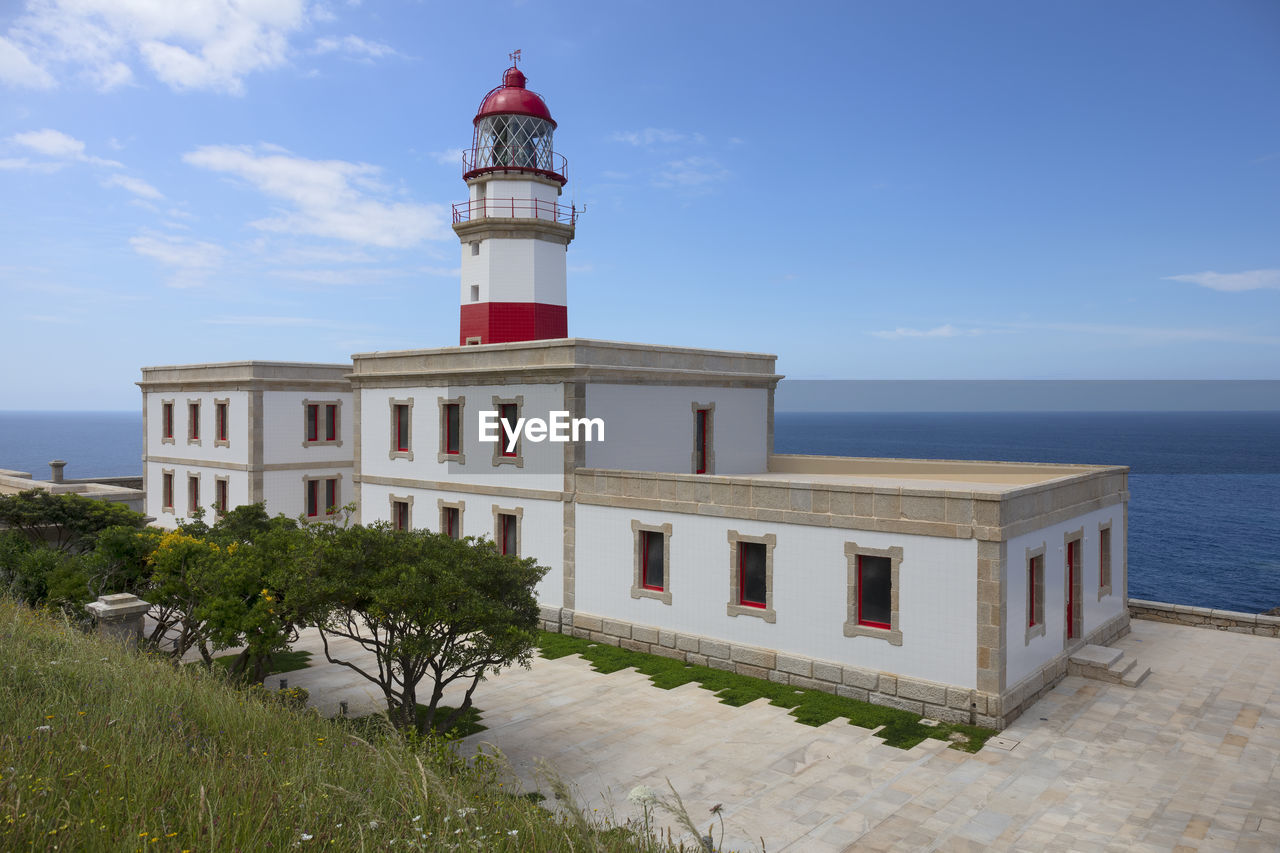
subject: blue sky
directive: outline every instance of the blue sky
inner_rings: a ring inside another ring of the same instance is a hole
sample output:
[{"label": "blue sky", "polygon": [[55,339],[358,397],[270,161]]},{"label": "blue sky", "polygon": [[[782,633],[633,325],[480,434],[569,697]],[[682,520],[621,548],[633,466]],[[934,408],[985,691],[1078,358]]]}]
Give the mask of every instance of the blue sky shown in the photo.
[{"label": "blue sky", "polygon": [[280,0],[30,0],[0,5],[0,343],[0,408],[136,409],[139,366],[241,359],[343,361],[353,352],[456,344],[459,252],[449,205],[466,197],[459,160],[477,105],[521,48],[523,69],[559,123],[555,147],[570,161],[566,199],[586,208],[569,255],[570,333],[576,336],[778,353],[780,373],[805,379],[1280,378],[1280,6],[1273,2],[946,2],[746,3],[582,2],[464,3]]}]

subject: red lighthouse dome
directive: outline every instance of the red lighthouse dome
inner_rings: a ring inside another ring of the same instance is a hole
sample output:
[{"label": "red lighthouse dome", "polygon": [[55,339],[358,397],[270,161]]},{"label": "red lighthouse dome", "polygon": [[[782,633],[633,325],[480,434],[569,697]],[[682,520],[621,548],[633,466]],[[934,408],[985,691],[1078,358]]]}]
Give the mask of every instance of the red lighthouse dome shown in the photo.
[{"label": "red lighthouse dome", "polygon": [[502,85],[494,88],[482,100],[473,123],[478,124],[484,117],[501,114],[531,116],[549,122],[553,129],[556,125],[542,97],[536,93],[526,88],[526,76],[514,65],[505,72]]},{"label": "red lighthouse dome", "polygon": [[464,178],[469,180],[482,174],[494,172],[516,172],[529,173],[552,179],[563,185],[566,181],[566,160],[553,151],[553,133],[557,126],[541,96],[526,87],[526,76],[513,65],[503,74],[503,83],[485,95],[473,120],[474,130],[472,147],[464,156]]}]

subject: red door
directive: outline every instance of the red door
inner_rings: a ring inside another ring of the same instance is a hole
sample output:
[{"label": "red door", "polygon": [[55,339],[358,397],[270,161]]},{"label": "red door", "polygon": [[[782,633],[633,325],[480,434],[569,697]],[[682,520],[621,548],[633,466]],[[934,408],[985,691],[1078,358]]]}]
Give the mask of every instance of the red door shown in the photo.
[{"label": "red door", "polygon": [[1074,616],[1076,611],[1075,588],[1076,584],[1077,554],[1078,542],[1074,541],[1067,544],[1066,552],[1067,584],[1067,607],[1066,614],[1067,636],[1069,640],[1075,638]]}]

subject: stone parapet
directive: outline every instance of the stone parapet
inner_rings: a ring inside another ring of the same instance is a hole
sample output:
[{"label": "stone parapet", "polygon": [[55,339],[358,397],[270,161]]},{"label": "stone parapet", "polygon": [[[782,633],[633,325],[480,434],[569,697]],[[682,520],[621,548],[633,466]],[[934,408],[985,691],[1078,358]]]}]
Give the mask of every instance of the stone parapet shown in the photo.
[{"label": "stone parapet", "polygon": [[1176,624],[1271,637],[1280,637],[1280,617],[1149,601],[1130,598],[1128,604],[1131,617]]}]

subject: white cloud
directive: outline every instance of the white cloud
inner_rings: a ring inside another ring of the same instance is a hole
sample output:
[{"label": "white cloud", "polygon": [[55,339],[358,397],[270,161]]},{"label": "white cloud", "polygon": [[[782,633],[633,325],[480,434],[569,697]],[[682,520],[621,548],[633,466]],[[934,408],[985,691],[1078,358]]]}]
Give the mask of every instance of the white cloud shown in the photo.
[{"label": "white cloud", "polygon": [[1235,273],[1219,273],[1211,271],[1166,277],[1168,280],[1191,283],[1222,292],[1240,292],[1263,289],[1280,289],[1280,269],[1259,269]]},{"label": "white cloud", "polygon": [[669,162],[658,173],[654,182],[656,186],[698,190],[708,189],[711,185],[726,179],[731,173],[716,160],[708,157],[696,156]]},{"label": "white cloud", "polygon": [[263,327],[309,327],[331,325],[317,318],[282,316],[245,315],[222,315],[208,318],[203,321],[207,324],[218,325],[233,325]]},{"label": "white cloud", "polygon": [[440,151],[430,152],[429,156],[441,165],[455,167],[462,167],[463,148],[451,148]]},{"label": "white cloud", "polygon": [[389,56],[398,56],[399,52],[394,48],[384,43],[369,41],[354,35],[348,35],[344,37],[323,37],[316,40],[312,52],[317,54],[340,53],[352,58],[366,61],[370,61]]},{"label": "white cloud", "polygon": [[689,133],[663,128],[645,128],[638,131],[617,131],[611,134],[610,140],[625,143],[639,147],[650,147],[656,144],[675,144],[685,142],[704,143],[706,138],[700,133]]},{"label": "white cloud", "polygon": [[135,64],[146,66],[156,78],[177,90],[196,89],[241,94],[246,75],[281,66],[287,62],[290,35],[307,24],[306,0],[181,0],[30,0],[25,13],[14,22],[0,48],[0,78],[12,84],[47,88],[55,83],[48,69],[55,66],[76,71],[96,87],[106,91],[132,82]]},{"label": "white cloud", "polygon": [[8,138],[9,143],[23,147],[54,160],[83,162],[113,168],[121,168],[122,164],[115,161],[88,155],[85,151],[86,147],[84,142],[59,131],[47,128],[41,130],[18,133]]},{"label": "white cloud", "polygon": [[130,244],[138,254],[149,257],[174,270],[168,282],[169,286],[177,288],[188,288],[202,285],[208,276],[221,265],[225,252],[220,246],[183,237],[145,233],[130,239]]},{"label": "white cloud", "polygon": [[311,160],[290,154],[275,146],[254,148],[245,146],[207,145],[183,155],[185,163],[240,178],[264,194],[290,205],[277,216],[257,220],[249,224],[263,231],[341,239],[357,244],[402,249],[426,240],[447,238],[444,208],[440,205],[381,200],[370,195],[384,189],[377,179],[380,170],[374,165],[336,160]]},{"label": "white cloud", "polygon": [[116,174],[108,177],[103,183],[103,187],[118,187],[126,190],[142,198],[156,200],[164,199],[163,194],[150,184],[142,179]]},{"label": "white cloud", "polygon": [[49,89],[56,85],[54,78],[45,70],[34,63],[23,49],[7,38],[0,36],[0,82],[19,88]]},{"label": "white cloud", "polygon": [[887,339],[920,338],[948,338],[964,336],[979,336],[987,333],[985,329],[976,328],[960,329],[948,324],[929,329],[918,329],[902,327],[898,327],[892,330],[876,331],[870,332],[874,336]]}]

